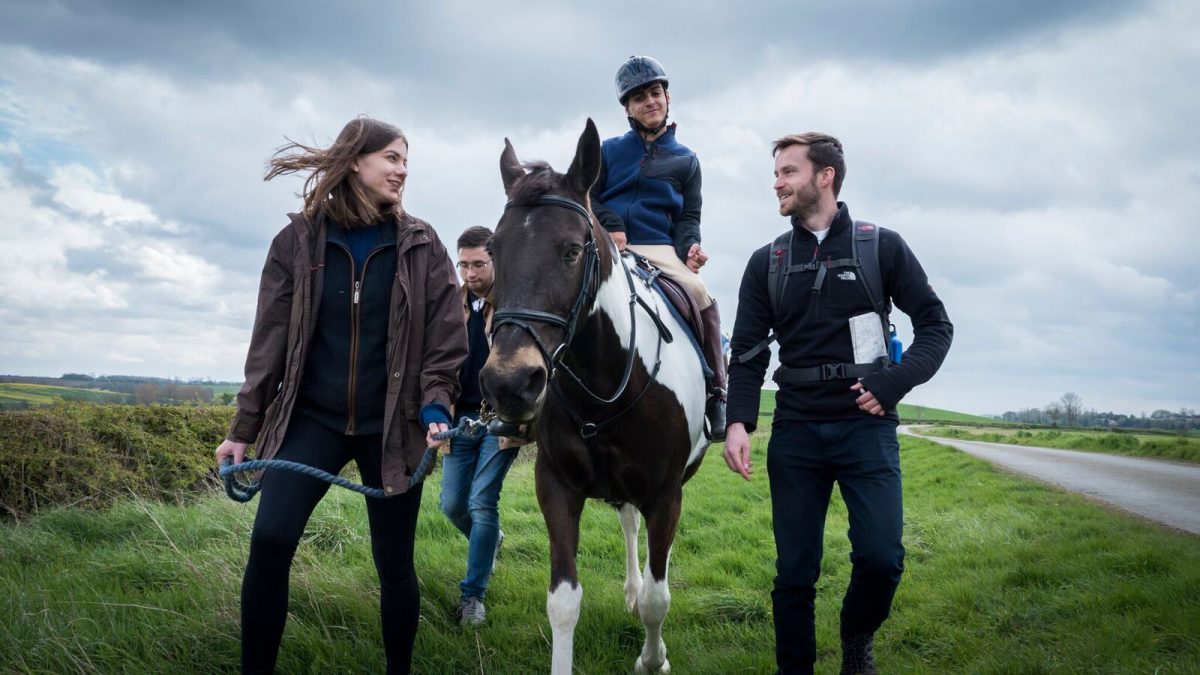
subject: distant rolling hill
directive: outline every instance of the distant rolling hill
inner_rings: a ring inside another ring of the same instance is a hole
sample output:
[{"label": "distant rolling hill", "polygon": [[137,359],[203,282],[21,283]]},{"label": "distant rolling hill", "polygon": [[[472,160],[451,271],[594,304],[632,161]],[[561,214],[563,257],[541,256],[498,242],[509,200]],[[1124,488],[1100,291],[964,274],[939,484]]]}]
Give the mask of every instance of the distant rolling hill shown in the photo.
[{"label": "distant rolling hill", "polygon": [[88,389],[75,387],[5,382],[0,384],[0,409],[8,409],[47,405],[60,401],[78,401],[100,403],[123,403],[128,401],[127,395],[118,392],[98,389]]},{"label": "distant rolling hill", "polygon": [[[902,422],[907,423],[943,421],[941,422],[970,422],[996,424],[1005,424],[1001,421],[991,418],[929,407],[900,403],[898,411]],[[763,390],[761,393],[760,416],[771,417],[775,409],[775,390]]]}]

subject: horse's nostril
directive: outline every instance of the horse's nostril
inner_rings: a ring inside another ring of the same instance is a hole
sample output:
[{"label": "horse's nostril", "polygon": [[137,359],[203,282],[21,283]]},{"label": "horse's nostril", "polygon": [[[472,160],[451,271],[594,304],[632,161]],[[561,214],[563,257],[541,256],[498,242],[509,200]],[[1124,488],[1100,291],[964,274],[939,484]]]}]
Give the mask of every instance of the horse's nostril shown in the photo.
[{"label": "horse's nostril", "polygon": [[532,393],[535,397],[541,393],[546,385],[547,377],[545,368],[537,367],[530,373],[526,387],[526,391]]}]

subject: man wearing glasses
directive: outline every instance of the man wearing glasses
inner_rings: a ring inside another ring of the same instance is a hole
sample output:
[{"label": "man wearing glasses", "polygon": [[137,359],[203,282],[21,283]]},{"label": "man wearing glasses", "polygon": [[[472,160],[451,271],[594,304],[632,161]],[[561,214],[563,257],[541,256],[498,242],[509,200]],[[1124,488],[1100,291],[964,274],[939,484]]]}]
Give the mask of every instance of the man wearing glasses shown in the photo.
[{"label": "man wearing glasses", "polygon": [[[448,454],[444,459],[440,502],[441,510],[468,539],[466,574],[460,585],[461,599],[456,615],[461,626],[478,626],[485,621],[484,597],[503,537],[499,524],[498,503],[503,481],[517,453],[518,442],[484,432],[477,437],[460,436],[451,441]],[[494,271],[486,245],[492,233],[487,227],[475,226],[464,231],[457,241],[458,270],[463,282],[462,293],[468,333],[469,355],[460,372],[461,394],[455,406],[455,426],[464,417],[479,418],[482,399],[479,383],[479,373],[490,353],[488,338],[493,310],[491,299]]]}]

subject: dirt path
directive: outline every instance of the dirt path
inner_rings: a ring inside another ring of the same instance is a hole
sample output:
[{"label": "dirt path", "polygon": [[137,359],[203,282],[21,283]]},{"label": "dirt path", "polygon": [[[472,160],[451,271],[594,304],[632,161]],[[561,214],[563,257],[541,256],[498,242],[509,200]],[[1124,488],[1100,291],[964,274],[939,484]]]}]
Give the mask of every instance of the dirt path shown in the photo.
[{"label": "dirt path", "polygon": [[[1162,460],[1078,451],[920,436],[925,439],[950,446],[1020,474],[1076,492],[1157,522],[1200,536],[1200,466]],[[900,433],[910,433],[907,426],[901,426]]]}]

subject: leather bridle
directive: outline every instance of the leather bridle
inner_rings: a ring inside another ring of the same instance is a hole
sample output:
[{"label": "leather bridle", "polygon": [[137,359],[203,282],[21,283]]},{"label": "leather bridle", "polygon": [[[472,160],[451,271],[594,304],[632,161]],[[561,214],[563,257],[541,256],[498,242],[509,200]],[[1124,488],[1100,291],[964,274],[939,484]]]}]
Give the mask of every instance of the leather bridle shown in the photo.
[{"label": "leather bridle", "polygon": [[[589,210],[580,203],[562,196],[543,194],[531,200],[518,203],[508,202],[504,209],[547,206],[563,208],[574,212],[586,219],[588,225],[584,251],[584,269],[578,293],[570,311],[565,317],[549,312],[521,307],[497,309],[492,317],[492,331],[493,337],[500,326],[513,325],[529,333],[545,361],[551,386],[567,410],[577,423],[584,438],[591,439],[599,429],[614,421],[641,399],[660,369],[662,340],[660,336],[655,366],[646,385],[631,404],[612,417],[600,423],[585,422],[567,402],[555,374],[563,372],[595,403],[606,405],[616,402],[626,391],[633,370],[637,336],[636,307],[638,299],[631,272],[622,264],[629,289],[629,308],[631,329],[630,344],[620,384],[611,396],[602,396],[591,390],[563,359],[567,350],[575,337],[581,315],[594,302],[599,285],[600,266],[597,242],[593,234],[594,220]],[[563,331],[563,341],[551,351],[539,336],[533,323],[549,324]]]}]

